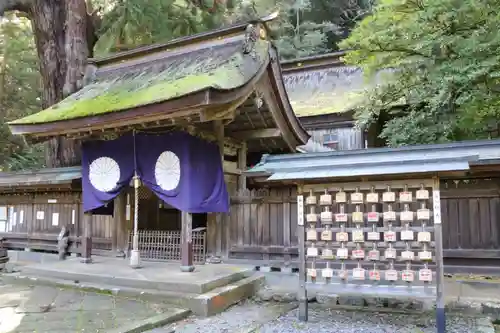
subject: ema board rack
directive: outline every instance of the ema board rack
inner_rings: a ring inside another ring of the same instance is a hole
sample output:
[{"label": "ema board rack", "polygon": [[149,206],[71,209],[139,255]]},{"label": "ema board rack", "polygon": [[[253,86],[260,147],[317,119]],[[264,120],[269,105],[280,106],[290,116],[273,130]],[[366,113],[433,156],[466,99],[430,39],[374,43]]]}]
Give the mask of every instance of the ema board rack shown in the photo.
[{"label": "ema board rack", "polygon": [[334,293],[340,295],[344,293],[351,293],[386,295],[407,295],[412,297],[437,298],[441,292],[443,259],[442,252],[439,182],[432,180],[419,180],[307,185],[302,187],[302,194],[298,196],[298,219],[302,234],[299,241],[302,281],[301,285],[306,295],[308,290]]}]

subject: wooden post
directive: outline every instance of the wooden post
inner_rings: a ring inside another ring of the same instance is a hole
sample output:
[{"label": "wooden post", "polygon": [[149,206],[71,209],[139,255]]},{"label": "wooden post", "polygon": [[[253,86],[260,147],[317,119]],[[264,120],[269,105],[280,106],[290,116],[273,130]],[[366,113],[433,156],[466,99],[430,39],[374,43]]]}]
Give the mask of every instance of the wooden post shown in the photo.
[{"label": "wooden post", "polygon": [[436,323],[437,333],[446,333],[445,303],[444,298],[444,278],[443,255],[442,232],[441,205],[440,207],[440,187],[439,178],[435,177],[433,180],[433,208],[434,228],[436,265]]},{"label": "wooden post", "polygon": [[[241,147],[238,151],[238,168],[242,173],[246,170],[247,162],[247,143],[243,142]],[[247,182],[246,175],[242,174],[239,176],[238,183],[238,190],[243,190],[247,188]]]},{"label": "wooden post", "polygon": [[92,250],[92,212],[88,212],[84,214],[83,225],[84,223],[84,229],[82,241],[82,253],[81,262],[87,264],[92,262],[91,254]]},{"label": "wooden post", "polygon": [[125,257],[125,252],[128,246],[128,231],[126,217],[126,206],[127,194],[125,189],[114,199],[114,227],[116,242],[116,250],[117,256],[121,257]]},{"label": "wooden post", "polygon": [[[207,237],[213,237],[213,240],[208,240],[209,244],[212,243],[211,256],[221,257],[222,244],[222,240],[219,238],[223,236],[221,231],[222,225],[222,217],[221,213],[216,213],[211,218],[207,218]],[[221,120],[213,120],[213,129],[216,137],[222,164],[224,164],[224,126]]]},{"label": "wooden post", "polygon": [[306,285],[307,277],[307,272],[305,250],[305,239],[304,216],[304,203],[303,190],[302,186],[299,186],[297,196],[297,226],[299,249],[299,289],[298,293],[299,309],[299,321],[308,321],[308,301]]},{"label": "wooden post", "polygon": [[181,214],[181,272],[193,272],[195,268],[193,264],[193,258],[192,235],[192,214],[183,211]]}]

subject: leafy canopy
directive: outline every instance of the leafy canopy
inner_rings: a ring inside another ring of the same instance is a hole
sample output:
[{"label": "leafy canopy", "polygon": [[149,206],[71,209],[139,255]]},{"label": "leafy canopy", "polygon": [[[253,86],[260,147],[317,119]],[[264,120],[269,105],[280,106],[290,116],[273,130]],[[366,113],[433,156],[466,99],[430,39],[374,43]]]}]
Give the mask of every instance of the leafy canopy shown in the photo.
[{"label": "leafy canopy", "polygon": [[21,116],[25,116],[37,111],[41,108],[41,79],[38,70],[38,61],[34,45],[33,35],[29,21],[11,13],[0,19],[0,165],[7,169],[14,170],[43,166],[43,148],[39,145],[28,147],[21,137],[11,135],[6,123]]},{"label": "leafy canopy", "polygon": [[362,67],[368,78],[373,80],[377,72],[377,86],[371,90],[365,103],[359,106],[356,115],[360,124],[366,124],[384,116],[389,119],[384,125],[381,135],[392,146],[488,137],[489,127],[497,127],[500,119],[500,9],[500,0],[381,0],[371,15],[363,19],[348,39],[341,43],[341,47],[354,50],[345,57],[348,63]]}]

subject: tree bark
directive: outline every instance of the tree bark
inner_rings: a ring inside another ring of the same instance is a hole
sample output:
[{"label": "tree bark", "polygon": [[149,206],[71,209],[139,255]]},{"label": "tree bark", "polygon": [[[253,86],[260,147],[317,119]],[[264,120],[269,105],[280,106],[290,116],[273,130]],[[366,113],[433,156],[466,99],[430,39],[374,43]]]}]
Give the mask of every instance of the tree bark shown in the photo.
[{"label": "tree bark", "polygon": [[[82,87],[86,61],[90,55],[95,39],[93,35],[92,23],[88,14],[85,0],[16,0],[0,1],[0,15],[9,10],[19,10],[25,12],[31,19],[34,32],[37,51],[40,62],[40,70],[43,82],[43,94],[42,99],[44,108],[51,106]],[[62,138],[53,138],[47,144],[46,161],[47,167],[59,167],[76,165],[80,163],[80,148],[77,142]]]}]

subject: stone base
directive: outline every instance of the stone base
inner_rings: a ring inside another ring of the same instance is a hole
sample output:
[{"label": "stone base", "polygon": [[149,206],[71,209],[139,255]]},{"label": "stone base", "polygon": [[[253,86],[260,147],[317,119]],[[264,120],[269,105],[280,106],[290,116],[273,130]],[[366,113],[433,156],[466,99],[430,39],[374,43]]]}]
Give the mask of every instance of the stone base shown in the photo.
[{"label": "stone base", "polygon": [[81,257],[80,262],[85,264],[89,264],[92,263],[92,258],[87,258]]},{"label": "stone base", "polygon": [[183,272],[193,272],[195,269],[195,267],[193,266],[180,266],[180,270]]},{"label": "stone base", "polygon": [[136,269],[141,267],[140,252],[139,250],[133,250],[131,251],[130,260],[130,267]]}]

